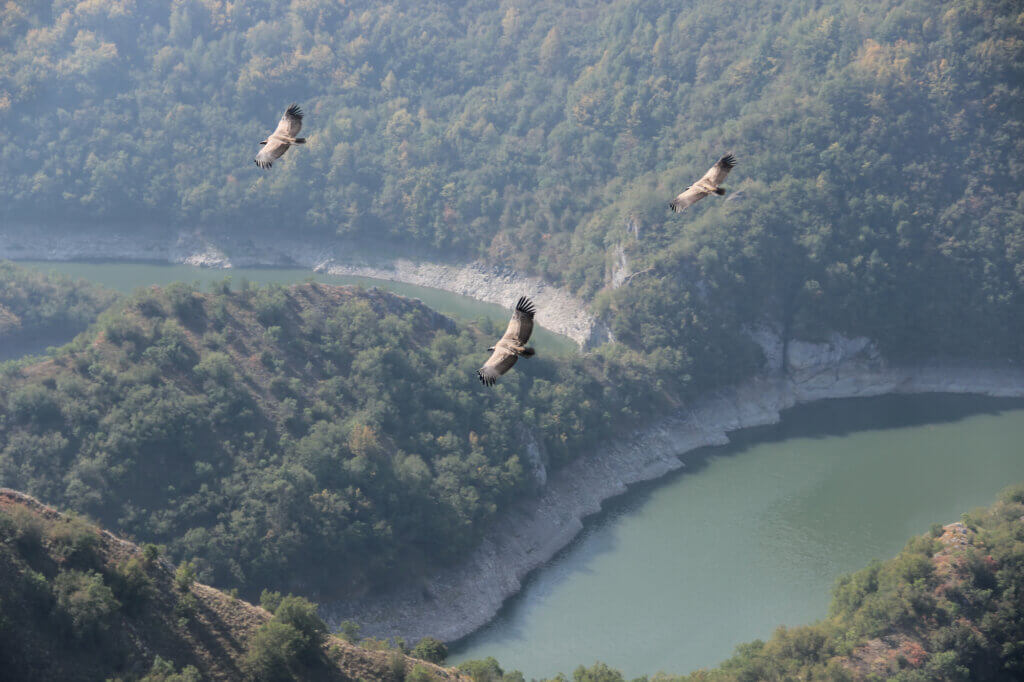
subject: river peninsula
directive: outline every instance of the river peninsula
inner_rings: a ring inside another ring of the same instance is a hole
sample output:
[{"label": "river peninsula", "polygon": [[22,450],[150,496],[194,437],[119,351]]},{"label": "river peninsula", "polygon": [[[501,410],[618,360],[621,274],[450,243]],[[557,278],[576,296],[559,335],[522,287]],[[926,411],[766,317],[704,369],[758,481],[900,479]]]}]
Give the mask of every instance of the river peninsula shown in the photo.
[{"label": "river peninsula", "polygon": [[[492,526],[484,541],[457,566],[388,592],[321,606],[333,624],[348,619],[359,621],[367,634],[381,636],[399,635],[413,641],[427,634],[451,641],[471,633],[491,620],[507,598],[519,591],[527,574],[546,563],[581,531],[584,518],[600,510],[603,501],[623,493],[630,484],[652,480],[686,465],[686,453],[705,446],[725,444],[731,431],[778,422],[781,411],[800,403],[833,398],[867,397],[893,393],[970,393],[1004,397],[1024,397],[1024,371],[1020,367],[944,363],[900,367],[887,362],[868,339],[837,336],[819,344],[791,339],[786,345],[775,331],[764,328],[752,332],[768,359],[760,375],[740,385],[721,389],[668,416],[624,436],[550,474],[543,467],[544,456],[535,442],[527,450],[536,475],[546,481],[541,495],[506,511]],[[541,325],[571,337],[585,349],[609,337],[581,300],[540,280],[479,264],[457,265],[416,260],[406,257],[358,256],[342,243],[315,246],[288,239],[265,241],[210,236],[199,232],[118,234],[103,230],[69,228],[44,235],[29,229],[6,230],[0,236],[0,258],[43,260],[139,260],[223,268],[257,266],[296,266],[333,274],[372,277],[427,286],[502,305],[524,293],[537,298]]]}]

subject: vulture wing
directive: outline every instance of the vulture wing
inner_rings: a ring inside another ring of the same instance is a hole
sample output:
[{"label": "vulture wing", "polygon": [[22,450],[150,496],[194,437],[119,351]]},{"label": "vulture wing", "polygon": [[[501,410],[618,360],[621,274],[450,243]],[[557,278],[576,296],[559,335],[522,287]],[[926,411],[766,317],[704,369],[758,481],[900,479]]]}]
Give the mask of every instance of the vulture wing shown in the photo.
[{"label": "vulture wing", "polygon": [[526,355],[533,355],[533,348],[523,348],[529,339],[532,333],[535,310],[534,304],[525,296],[518,299],[514,313],[504,334],[495,346],[491,356],[477,372],[482,384],[489,386],[494,384],[500,376],[507,372],[517,361],[519,351]]},{"label": "vulture wing", "polygon": [[273,162],[282,156],[290,146],[287,140],[296,138],[302,127],[303,114],[299,106],[293,103],[288,108],[280,120],[274,132],[268,138],[263,148],[254,159],[255,163],[261,168],[270,168]]},{"label": "vulture wing", "polygon": [[692,186],[681,193],[669,204],[674,212],[679,212],[683,210],[708,195],[710,193]]},{"label": "vulture wing", "polygon": [[303,113],[298,105],[293,102],[288,108],[280,120],[273,134],[275,136],[283,136],[292,138],[297,137],[302,128]]},{"label": "vulture wing", "polygon": [[491,356],[477,372],[481,382],[486,386],[490,386],[494,384],[500,376],[507,372],[516,362],[518,358],[515,353],[501,346],[497,346]]},{"label": "vulture wing", "polygon": [[254,159],[255,163],[261,168],[267,169],[271,167],[273,162],[283,155],[290,145],[275,139],[271,137]]},{"label": "vulture wing", "polygon": [[706,174],[702,177],[700,182],[706,182],[715,188],[723,182],[731,170],[736,164],[736,160],[732,154],[728,154],[721,158],[718,162],[708,170]]},{"label": "vulture wing", "polygon": [[505,332],[502,337],[502,341],[508,340],[517,345],[525,345],[528,341],[532,333],[535,310],[534,304],[525,296],[518,299],[513,315]]}]

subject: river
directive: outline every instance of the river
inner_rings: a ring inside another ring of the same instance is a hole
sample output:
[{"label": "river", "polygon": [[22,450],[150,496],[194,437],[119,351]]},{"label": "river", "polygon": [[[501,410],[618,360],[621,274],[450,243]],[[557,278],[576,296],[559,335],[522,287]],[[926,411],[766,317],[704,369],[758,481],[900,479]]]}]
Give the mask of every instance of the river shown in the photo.
[{"label": "river", "polygon": [[489,625],[454,646],[451,662],[494,655],[506,670],[519,668],[528,678],[550,676],[601,660],[623,671],[627,678],[661,671],[683,673],[721,663],[739,643],[770,636],[775,626],[807,624],[826,615],[832,583],[838,576],[897,553],[911,536],[926,532],[934,522],[950,523],[973,507],[990,504],[1003,486],[1024,480],[1024,402],[965,396],[928,395],[825,401],[786,411],[780,425],[738,432],[731,445],[688,453],[686,468],[657,482],[636,487],[589,520],[580,536],[550,563],[534,573]]},{"label": "river", "polygon": [[[835,577],[896,553],[911,536],[927,531],[932,523],[953,521],[971,507],[990,504],[1001,487],[1024,479],[1024,403],[954,395],[895,397],[826,401],[787,411],[780,425],[734,433],[732,445],[688,453],[686,469],[656,482],[635,487],[589,521],[577,540],[532,576],[489,625],[454,646],[451,662],[494,655],[506,669],[519,669],[529,677],[551,676],[600,659],[634,677],[662,670],[679,673],[715,665],[730,655],[737,643],[770,636],[775,626],[808,623],[825,615]],[[429,306],[463,320],[490,318],[503,327],[508,310],[439,290],[375,279],[324,275],[301,269],[241,268],[219,271],[177,264],[21,262],[25,265],[92,281],[126,293],[140,286],[181,281],[205,283],[222,280],[288,283],[307,281],[379,287],[422,300]],[[537,328],[535,342],[542,352],[575,353],[578,346],[566,337]]]},{"label": "river", "polygon": [[[260,284],[290,284],[312,281],[330,284],[362,286],[368,288],[375,287],[420,300],[431,308],[462,321],[474,322],[480,318],[490,319],[503,331],[511,314],[511,309],[436,289],[398,282],[364,277],[327,275],[304,269],[290,268],[247,268],[215,269],[177,264],[114,262],[94,263],[90,262],[18,261],[18,265],[48,272],[55,272],[77,279],[84,279],[127,294],[142,286],[161,285],[181,281],[203,285],[229,277],[235,285],[245,280]],[[538,326],[534,329],[533,342],[539,353],[550,353],[561,357],[578,351],[578,345],[571,339]]]}]

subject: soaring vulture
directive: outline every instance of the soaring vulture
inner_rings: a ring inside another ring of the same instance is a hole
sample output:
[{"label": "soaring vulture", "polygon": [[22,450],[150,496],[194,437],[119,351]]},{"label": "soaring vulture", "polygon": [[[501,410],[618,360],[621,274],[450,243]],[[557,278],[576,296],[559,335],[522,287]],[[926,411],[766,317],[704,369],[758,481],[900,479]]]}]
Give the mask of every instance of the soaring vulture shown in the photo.
[{"label": "soaring vulture", "polygon": [[710,194],[723,195],[727,192],[720,186],[736,163],[733,154],[727,154],[708,170],[702,178],[682,192],[669,204],[674,212],[679,212]]},{"label": "soaring vulture", "polygon": [[533,303],[525,296],[519,298],[509,324],[504,334],[495,346],[487,349],[494,352],[481,368],[477,370],[477,374],[483,384],[489,386],[494,384],[500,376],[507,372],[516,362],[519,357],[529,357],[535,355],[535,349],[526,346],[532,332],[535,309]]},{"label": "soaring vulture", "polygon": [[293,103],[288,108],[278,124],[274,132],[266,139],[258,144],[265,145],[253,161],[261,168],[267,169],[271,167],[273,162],[282,156],[291,145],[304,144],[307,139],[296,137],[302,126],[303,113],[297,104]]}]

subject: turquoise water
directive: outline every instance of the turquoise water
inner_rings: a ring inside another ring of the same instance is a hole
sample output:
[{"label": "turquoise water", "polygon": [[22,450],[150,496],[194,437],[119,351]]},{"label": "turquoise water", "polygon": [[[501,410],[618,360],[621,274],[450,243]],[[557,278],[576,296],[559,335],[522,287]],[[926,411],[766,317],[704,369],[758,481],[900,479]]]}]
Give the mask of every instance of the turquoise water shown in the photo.
[{"label": "turquoise water", "polygon": [[916,396],[824,402],[787,412],[781,426],[740,433],[738,444],[691,453],[685,470],[630,492],[588,523],[579,539],[529,579],[523,591],[508,602],[494,622],[454,647],[452,661],[495,656],[505,669],[521,669],[527,678],[553,675],[601,660],[623,671],[628,678],[662,671],[680,673],[717,665],[740,643],[770,636],[775,626],[807,624],[826,615],[832,585],[837,576],[896,554],[911,536],[926,532],[934,522],[950,523],[972,507],[991,504],[999,490],[1024,478],[1024,404],[973,397]]},{"label": "turquoise water", "polygon": [[[163,285],[178,281],[205,284],[230,277],[235,284],[245,280],[260,284],[276,283],[289,284],[312,281],[330,284],[356,285],[368,288],[377,287],[405,296],[419,299],[431,308],[462,321],[474,322],[481,318],[491,319],[503,331],[510,317],[512,301],[509,308],[483,302],[441,290],[402,283],[363,277],[326,275],[303,269],[281,268],[233,268],[229,270],[218,270],[185,265],[122,262],[100,263],[20,261],[19,265],[46,271],[51,271],[100,284],[124,293],[129,293],[142,286]],[[562,356],[578,352],[578,346],[572,339],[535,326],[533,344],[540,353]]]}]

